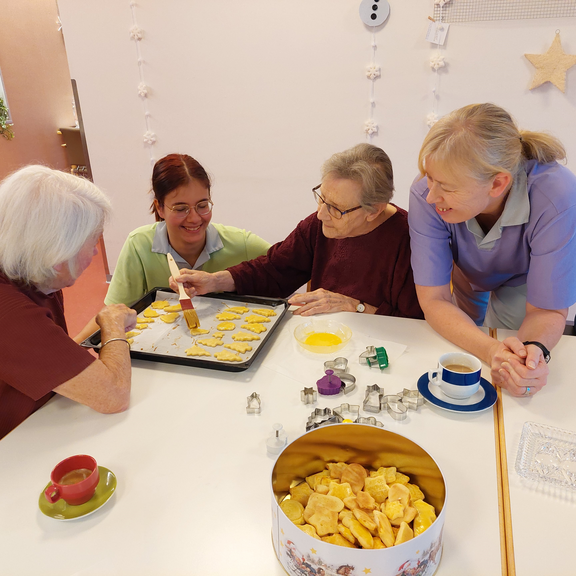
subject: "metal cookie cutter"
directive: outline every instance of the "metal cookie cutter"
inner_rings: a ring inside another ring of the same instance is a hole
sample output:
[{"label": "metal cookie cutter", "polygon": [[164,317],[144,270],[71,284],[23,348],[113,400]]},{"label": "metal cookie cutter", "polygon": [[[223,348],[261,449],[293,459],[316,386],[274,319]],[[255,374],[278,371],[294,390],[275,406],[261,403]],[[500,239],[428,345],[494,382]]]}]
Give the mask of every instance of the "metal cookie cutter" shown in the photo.
[{"label": "metal cookie cutter", "polygon": [[424,404],[424,397],[420,394],[418,390],[411,390],[404,388],[402,392],[398,394],[401,398],[403,404],[409,409],[416,410]]},{"label": "metal cookie cutter", "polygon": [[400,421],[405,419],[407,416],[407,407],[403,404],[401,395],[388,395],[383,398],[383,406],[386,406],[387,411],[393,419]]},{"label": "metal cookie cutter", "polygon": [[377,365],[381,370],[389,366],[389,362],[387,353],[384,347],[367,346],[365,352],[361,353],[359,357],[359,361],[361,364],[364,363],[371,367]]},{"label": "metal cookie cutter", "polygon": [[348,394],[356,389],[356,378],[348,372],[348,360],[343,357],[338,357],[333,360],[326,361],[324,364],[325,371],[331,369],[335,375],[341,379],[343,385],[342,388],[344,394]]},{"label": "metal cookie cutter", "polygon": [[247,403],[246,412],[249,414],[259,414],[261,411],[261,400],[259,395],[254,391],[247,399]]},{"label": "metal cookie cutter", "polygon": [[348,422],[353,423],[359,416],[359,405],[351,405],[347,403],[343,403],[342,405],[333,409],[333,414],[337,416],[340,423],[344,422]]},{"label": "metal cookie cutter", "polygon": [[382,428],[384,427],[383,423],[377,420],[373,417],[358,417],[355,422],[355,423],[372,425],[375,426]]},{"label": "metal cookie cutter", "polygon": [[329,424],[338,423],[338,417],[333,414],[331,408],[316,408],[311,414],[306,424],[306,431],[325,425]]},{"label": "metal cookie cutter", "polygon": [[[382,404],[384,395],[384,390],[376,384],[369,386],[367,386],[365,396],[363,403],[363,410],[369,412],[378,413],[382,410],[383,406]],[[370,401],[374,394],[378,394],[378,398],[377,405]]]},{"label": "metal cookie cutter", "polygon": [[311,404],[317,401],[317,391],[310,387],[310,388],[305,387],[301,392],[301,401],[305,404]]}]

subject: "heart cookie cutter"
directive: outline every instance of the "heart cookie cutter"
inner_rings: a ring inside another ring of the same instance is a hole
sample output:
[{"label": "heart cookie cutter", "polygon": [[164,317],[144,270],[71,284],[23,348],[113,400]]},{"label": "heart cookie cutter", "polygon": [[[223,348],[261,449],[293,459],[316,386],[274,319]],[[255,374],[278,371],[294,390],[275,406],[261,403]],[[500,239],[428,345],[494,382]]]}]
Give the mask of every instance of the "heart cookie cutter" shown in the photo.
[{"label": "heart cookie cutter", "polygon": [[401,395],[388,395],[383,397],[382,402],[382,408],[386,407],[388,414],[394,419],[399,421],[404,420],[407,416],[407,407],[403,404]]},{"label": "heart cookie cutter", "polygon": [[356,379],[348,370],[348,360],[343,357],[338,357],[333,360],[324,361],[324,371],[332,370],[333,374],[342,381],[342,390],[344,394],[348,394],[355,390],[356,386]]}]

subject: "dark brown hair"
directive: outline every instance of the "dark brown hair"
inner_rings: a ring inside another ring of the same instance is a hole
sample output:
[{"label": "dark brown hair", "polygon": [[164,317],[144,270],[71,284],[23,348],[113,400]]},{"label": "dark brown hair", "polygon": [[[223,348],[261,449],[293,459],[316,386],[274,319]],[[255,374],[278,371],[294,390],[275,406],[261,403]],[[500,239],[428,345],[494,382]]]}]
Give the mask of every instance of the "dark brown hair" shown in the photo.
[{"label": "dark brown hair", "polygon": [[[211,183],[210,178],[206,171],[199,162],[190,156],[185,154],[170,154],[157,161],[154,167],[152,177],[152,192],[159,205],[163,206],[166,196],[175,189],[188,183],[193,179],[197,180],[205,186],[210,194]],[[151,211],[155,216],[157,222],[162,220],[156,209],[154,201],[151,206]]]}]

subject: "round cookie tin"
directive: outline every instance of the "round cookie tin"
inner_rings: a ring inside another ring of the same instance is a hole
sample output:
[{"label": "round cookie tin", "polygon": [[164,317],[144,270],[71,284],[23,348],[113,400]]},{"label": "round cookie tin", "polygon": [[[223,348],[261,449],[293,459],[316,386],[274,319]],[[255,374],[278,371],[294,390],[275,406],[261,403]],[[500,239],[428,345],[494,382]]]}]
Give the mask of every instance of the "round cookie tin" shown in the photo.
[{"label": "round cookie tin", "polygon": [[[336,424],[313,429],[289,444],[280,454],[272,471],[272,539],[277,558],[290,576],[361,576],[368,574],[383,576],[430,576],[435,573],[441,559],[447,490],[443,475],[437,463],[420,445],[402,435],[380,428],[359,424]],[[419,486],[426,496],[425,501],[435,506],[437,518],[429,528],[415,538],[397,546],[383,549],[356,549],[334,545],[312,537],[305,533],[286,516],[279,506],[291,487],[313,474],[322,471],[329,462],[355,462],[371,469],[393,466],[410,477],[410,482]]]}]

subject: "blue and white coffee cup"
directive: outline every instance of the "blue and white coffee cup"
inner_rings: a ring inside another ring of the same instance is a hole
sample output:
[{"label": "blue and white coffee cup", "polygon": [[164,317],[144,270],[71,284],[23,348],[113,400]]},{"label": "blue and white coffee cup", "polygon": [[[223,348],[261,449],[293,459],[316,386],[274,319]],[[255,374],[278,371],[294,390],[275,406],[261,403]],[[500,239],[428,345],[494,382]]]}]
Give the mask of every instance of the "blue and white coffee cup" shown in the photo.
[{"label": "blue and white coffee cup", "polygon": [[464,399],[468,398],[477,392],[479,388],[481,376],[481,363],[479,359],[467,353],[455,352],[442,355],[439,359],[438,368],[429,372],[429,378],[430,384],[439,386],[443,393],[447,396],[454,399]]}]

